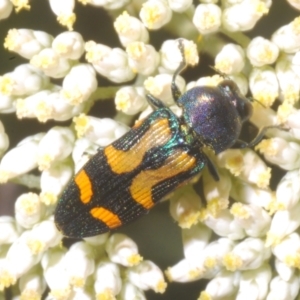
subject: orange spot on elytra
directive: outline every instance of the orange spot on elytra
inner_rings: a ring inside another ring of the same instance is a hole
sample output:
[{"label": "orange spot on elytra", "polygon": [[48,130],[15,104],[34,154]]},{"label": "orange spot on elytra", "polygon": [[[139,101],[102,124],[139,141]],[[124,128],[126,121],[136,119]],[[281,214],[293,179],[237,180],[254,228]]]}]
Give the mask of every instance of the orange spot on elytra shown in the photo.
[{"label": "orange spot on elytra", "polygon": [[118,216],[109,210],[102,207],[95,207],[90,210],[91,215],[95,218],[103,222],[104,223],[111,229],[115,228],[121,225],[122,225],[122,223]]},{"label": "orange spot on elytra", "polygon": [[86,204],[90,201],[93,194],[92,188],[92,184],[87,174],[83,168],[75,177],[74,179],[76,184],[79,189],[80,193],[80,199],[82,203]]},{"label": "orange spot on elytra", "polygon": [[159,119],[150,126],[146,133],[142,136],[138,142],[131,147],[128,151],[118,150],[112,144],[104,149],[104,153],[106,157],[107,161],[111,168],[114,173],[119,174],[130,172],[137,168],[141,163],[146,152],[150,149],[154,147],[164,145],[171,137],[171,132],[168,121],[167,119]]},{"label": "orange spot on elytra", "polygon": [[133,199],[144,207],[144,208],[149,209],[155,204],[152,200],[152,189],[154,186],[167,179],[175,176],[181,173],[189,170],[195,166],[196,160],[195,158],[180,150],[175,150],[166,160],[163,166],[157,169],[151,170],[142,171],[134,178],[130,187],[130,192]]}]

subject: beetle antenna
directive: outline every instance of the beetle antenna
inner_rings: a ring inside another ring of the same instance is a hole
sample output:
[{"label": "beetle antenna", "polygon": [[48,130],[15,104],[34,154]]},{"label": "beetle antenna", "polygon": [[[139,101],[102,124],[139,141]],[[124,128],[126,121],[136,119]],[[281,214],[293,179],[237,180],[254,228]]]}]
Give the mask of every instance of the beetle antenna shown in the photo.
[{"label": "beetle antenna", "polygon": [[227,80],[231,80],[229,76],[226,74],[222,72],[213,66],[210,65],[209,67],[225,79]]},{"label": "beetle antenna", "polygon": [[252,102],[256,102],[260,104],[262,107],[267,108],[262,102],[252,97],[247,98]]},{"label": "beetle antenna", "polygon": [[186,61],[184,51],[184,41],[183,39],[179,39],[178,42],[178,47],[182,56],[182,60],[179,65],[177,69],[175,71],[172,78],[171,89],[173,97],[176,103],[179,98],[180,98],[181,94],[181,93],[178,87],[175,82],[176,78],[185,68],[187,64],[186,65]]}]

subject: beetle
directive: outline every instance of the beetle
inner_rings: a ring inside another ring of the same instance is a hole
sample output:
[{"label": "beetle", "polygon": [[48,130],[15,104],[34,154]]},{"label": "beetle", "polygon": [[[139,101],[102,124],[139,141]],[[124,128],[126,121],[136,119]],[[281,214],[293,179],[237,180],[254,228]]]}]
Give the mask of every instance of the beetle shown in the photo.
[{"label": "beetle", "polygon": [[225,78],[217,87],[201,86],[192,88],[181,95],[180,91],[175,82],[176,77],[186,66],[183,41],[179,39],[179,46],[182,56],[182,61],[172,77],[171,89],[173,97],[178,106],[182,108],[182,116],[178,117],[160,100],[149,94],[147,96],[148,103],[155,109],[146,119],[139,122],[128,132],[116,141],[104,148],[100,149],[96,153],[73,178],[64,191],[58,202],[55,212],[55,222],[59,230],[67,237],[80,238],[97,235],[111,230],[128,223],[147,213],[156,203],[180,186],[188,182],[206,166],[215,180],[219,180],[218,174],[213,164],[204,152],[203,147],[210,147],[217,154],[233,146],[237,148],[252,147],[260,141],[269,127],[265,127],[252,142],[247,143],[238,139],[244,122],[248,120],[252,113],[252,104],[246,97],[241,94],[237,86],[233,81]]}]

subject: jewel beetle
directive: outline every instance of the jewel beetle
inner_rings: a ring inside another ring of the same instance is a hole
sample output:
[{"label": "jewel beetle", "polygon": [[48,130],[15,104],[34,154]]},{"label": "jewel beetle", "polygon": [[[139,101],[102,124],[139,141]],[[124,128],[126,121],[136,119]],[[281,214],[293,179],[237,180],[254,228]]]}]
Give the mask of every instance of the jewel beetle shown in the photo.
[{"label": "jewel beetle", "polygon": [[237,86],[233,81],[225,78],[217,87],[202,86],[194,87],[181,95],[180,91],[175,82],[176,77],[186,66],[183,41],[179,39],[179,46],[182,56],[182,61],[173,75],[171,89],[174,100],[183,112],[181,117],[177,117],[162,101],[149,94],[146,99],[155,110],[147,118],[138,123],[127,133],[107,147],[100,149],[83,167],[73,178],[64,191],[58,202],[55,212],[55,222],[59,230],[67,237],[80,238],[91,236],[103,233],[128,223],[147,213],[155,204],[178,187],[186,183],[196,175],[206,166],[215,180],[219,179],[218,174],[213,164],[204,152],[203,147],[210,147],[217,154],[233,146],[237,148],[252,147],[260,141],[269,127],[265,127],[252,142],[247,143],[238,139],[243,123],[249,119],[252,113],[252,104],[246,97],[241,94]]}]

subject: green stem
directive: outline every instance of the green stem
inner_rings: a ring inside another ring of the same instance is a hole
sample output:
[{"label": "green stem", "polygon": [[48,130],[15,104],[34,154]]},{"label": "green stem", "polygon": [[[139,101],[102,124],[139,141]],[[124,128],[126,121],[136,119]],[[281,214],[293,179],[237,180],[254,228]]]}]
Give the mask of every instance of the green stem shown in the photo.
[{"label": "green stem", "polygon": [[236,43],[240,45],[243,48],[247,48],[251,40],[251,39],[242,32],[231,32],[224,29],[221,29],[221,32]]},{"label": "green stem", "polygon": [[114,98],[116,93],[120,88],[120,86],[112,86],[110,87],[98,87],[95,92],[91,95],[90,100],[94,101],[105,100]]},{"label": "green stem", "polygon": [[24,174],[12,179],[11,182],[18,184],[23,185],[31,189],[36,189],[40,190],[40,176],[29,174]]}]

